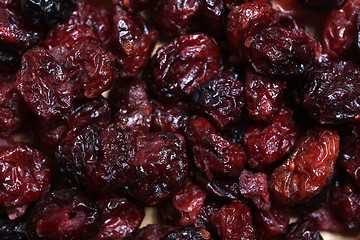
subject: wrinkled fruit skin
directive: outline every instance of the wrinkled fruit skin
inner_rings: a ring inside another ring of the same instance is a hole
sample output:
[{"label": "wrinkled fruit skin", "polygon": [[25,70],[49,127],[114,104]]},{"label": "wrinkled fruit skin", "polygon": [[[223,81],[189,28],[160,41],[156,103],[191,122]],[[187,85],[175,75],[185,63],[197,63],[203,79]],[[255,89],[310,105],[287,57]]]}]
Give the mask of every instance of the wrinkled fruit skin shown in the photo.
[{"label": "wrinkled fruit skin", "polygon": [[286,234],[285,239],[288,240],[304,239],[311,240],[323,240],[322,236],[320,234],[312,223],[308,221],[297,221],[289,226],[288,232]]},{"label": "wrinkled fruit skin", "polygon": [[323,42],[324,50],[329,54],[331,58],[336,59],[347,59],[352,60],[359,61],[357,53],[358,45],[357,37],[358,33],[357,26],[357,19],[358,11],[360,7],[360,0],[348,0],[344,6],[340,9],[336,9],[331,12],[326,21],[323,32]]},{"label": "wrinkled fruit skin", "polygon": [[130,166],[130,172],[127,183],[125,185],[125,192],[139,201],[147,205],[152,205],[169,198],[181,187],[188,175],[189,161],[186,152],[185,140],[183,136],[179,134],[169,133],[149,133],[137,137],[135,141],[135,157],[129,162]]},{"label": "wrinkled fruit skin", "polygon": [[250,125],[245,131],[243,139],[243,145],[248,157],[248,165],[252,168],[261,170],[274,163],[281,161],[294,147],[299,133],[297,125],[293,119],[291,110],[285,108],[280,110],[280,113],[272,119],[270,124],[266,124]]},{"label": "wrinkled fruit skin", "polygon": [[39,47],[37,48],[33,48],[25,53],[22,57],[21,66],[17,74],[17,79],[14,85],[20,92],[32,111],[43,118],[48,119],[56,117],[60,117],[66,113],[72,106],[73,102],[73,85],[67,81],[69,80],[64,68],[44,49]]},{"label": "wrinkled fruit skin", "polygon": [[356,136],[351,136],[351,134],[348,138],[344,139],[342,139],[341,144],[341,150],[339,156],[339,160],[342,166],[353,179],[356,184],[360,187],[360,142]]},{"label": "wrinkled fruit skin", "polygon": [[186,228],[179,228],[174,230],[165,236],[160,239],[163,240],[191,240],[189,239],[196,240],[212,240],[211,235],[207,230],[199,228],[195,228],[190,227]]},{"label": "wrinkled fruit skin", "polygon": [[76,0],[65,1],[57,0],[52,0],[48,1],[44,0],[37,1],[33,0],[21,0],[22,13],[30,20],[36,25],[43,26],[52,26],[61,21],[66,19],[70,15],[74,9],[76,5]]},{"label": "wrinkled fruit skin", "polygon": [[356,120],[360,113],[360,85],[358,81],[360,74],[360,68],[351,62],[343,61],[339,62],[325,63],[318,67],[312,72],[304,89],[303,104],[306,111],[315,119],[322,124],[327,123],[342,123]]},{"label": "wrinkled fruit skin", "polygon": [[217,211],[212,214],[211,218],[211,222],[217,231],[222,240],[249,240],[254,239],[254,231],[252,217],[250,210],[247,206],[239,201],[234,201],[229,204],[224,206]]},{"label": "wrinkled fruit skin", "polygon": [[143,70],[158,39],[158,32],[154,28],[150,26],[139,16],[132,15],[128,13],[120,7],[116,7],[116,13],[113,20],[115,26],[113,31],[114,47],[115,47],[114,51],[116,54],[118,67],[120,68],[119,73],[121,77],[136,77]]},{"label": "wrinkled fruit skin", "polygon": [[288,206],[292,206],[307,198],[311,197],[317,194],[322,190],[329,180],[333,173],[339,150],[339,136],[337,132],[328,128],[313,128],[308,130],[304,136],[298,140],[295,148],[288,159],[272,173],[270,180],[270,187],[272,195],[276,200],[277,202]]},{"label": "wrinkled fruit skin", "polygon": [[99,231],[101,215],[101,211],[97,205],[86,197],[72,189],[67,190],[60,190],[51,192],[36,204],[32,212],[30,221],[27,227],[27,235],[32,239],[61,240],[66,240],[89,239],[95,236]]},{"label": "wrinkled fruit skin", "polygon": [[222,128],[230,124],[235,123],[240,121],[241,115],[242,110],[244,106],[244,90],[242,82],[229,78],[215,78],[208,81],[200,86],[193,92],[192,96],[191,105],[197,112],[202,113],[210,117],[212,121],[218,128]]},{"label": "wrinkled fruit skin", "polygon": [[213,179],[213,175],[219,175],[231,177],[238,176],[243,168],[246,160],[246,155],[242,147],[236,145],[225,139],[218,133],[216,131],[209,121],[201,117],[193,117],[189,119],[185,134],[186,138],[194,157],[196,166],[203,172],[205,173],[210,180]]},{"label": "wrinkled fruit skin", "polygon": [[46,156],[37,150],[27,145],[21,145],[17,146],[14,146],[7,148],[0,153],[0,161],[1,169],[0,176],[1,180],[0,203],[2,206],[9,207],[19,207],[39,200],[50,188],[50,178],[51,176],[50,163]]},{"label": "wrinkled fruit skin", "polygon": [[300,29],[284,28],[275,27],[266,29],[247,40],[245,51],[245,56],[248,63],[252,66],[256,73],[269,76],[282,78],[284,79],[301,76],[305,71],[312,68],[315,62],[319,49],[319,44],[314,38],[303,30]]},{"label": "wrinkled fruit skin", "polygon": [[217,76],[219,68],[219,50],[217,44],[207,35],[201,33],[199,34],[183,35],[183,36],[176,38],[168,44],[161,47],[158,50],[151,60],[145,75],[145,79],[151,88],[153,93],[159,98],[169,100],[187,99],[196,88],[213,77]]},{"label": "wrinkled fruit skin", "polygon": [[99,240],[113,238],[123,238],[128,236],[139,228],[145,214],[144,208],[139,206],[125,198],[114,196],[108,195],[100,198],[97,202],[101,209],[102,215],[102,222],[100,230],[94,240]]}]

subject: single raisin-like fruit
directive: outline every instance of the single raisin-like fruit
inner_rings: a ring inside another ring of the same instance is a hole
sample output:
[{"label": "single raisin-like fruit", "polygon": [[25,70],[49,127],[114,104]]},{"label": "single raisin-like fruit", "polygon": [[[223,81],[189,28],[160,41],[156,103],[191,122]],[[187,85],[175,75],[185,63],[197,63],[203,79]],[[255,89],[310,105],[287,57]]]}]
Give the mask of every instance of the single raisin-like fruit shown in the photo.
[{"label": "single raisin-like fruit", "polygon": [[230,78],[226,78],[219,77],[210,80],[201,85],[193,92],[191,104],[193,108],[197,110],[198,113],[203,113],[209,116],[213,123],[219,128],[223,128],[227,125],[235,123],[240,121],[241,115],[242,110],[244,105],[244,90],[242,82]]},{"label": "single raisin-like fruit", "polygon": [[238,146],[223,138],[214,128],[207,119],[200,117],[192,117],[188,122],[188,124],[185,133],[186,138],[194,157],[196,165],[201,171],[205,173],[210,180],[212,179],[214,174],[231,177],[239,176],[244,166],[246,159],[246,155],[242,147]]},{"label": "single raisin-like fruit", "polygon": [[357,27],[357,18],[358,12],[360,8],[360,0],[348,0],[346,4],[340,9],[333,10],[327,19],[324,27],[323,38],[323,43],[325,51],[334,59],[343,59],[341,58],[358,60],[357,49],[357,36],[358,32]]},{"label": "single raisin-like fruit", "polygon": [[198,34],[186,35],[176,38],[168,44],[163,46],[159,49],[151,60],[145,75],[145,78],[152,89],[154,94],[163,99],[171,100],[184,99],[191,95],[195,88],[212,78],[217,76],[219,68],[219,50],[215,41],[205,34],[200,33]]},{"label": "single raisin-like fruit", "polygon": [[300,138],[297,142],[295,148],[288,159],[272,173],[270,181],[270,187],[272,195],[279,203],[290,206],[294,205],[305,199],[313,196],[317,194],[322,190],[329,180],[333,173],[339,150],[339,136],[337,132],[329,128],[321,128],[319,127],[308,130],[305,135]]},{"label": "single raisin-like fruit", "polygon": [[213,213],[211,217],[211,221],[218,233],[222,240],[250,240],[254,239],[254,231],[252,217],[250,210],[246,205],[239,201],[234,201],[229,204],[224,206],[217,211]]},{"label": "single raisin-like fruit", "polygon": [[161,238],[165,236],[170,232],[174,230],[174,227],[165,225],[152,224],[148,224],[148,225],[140,229],[136,232],[130,236],[129,240],[161,240]]},{"label": "single raisin-like fruit", "polygon": [[98,234],[93,240],[101,240],[117,238],[123,238],[129,236],[133,232],[139,229],[141,223],[144,217],[145,213],[143,208],[131,202],[125,198],[114,196],[108,195],[110,196],[101,197],[97,202],[101,209],[102,215],[102,222],[100,230]]},{"label": "single raisin-like fruit", "polygon": [[257,34],[246,41],[245,53],[247,60],[252,66],[256,73],[285,79],[296,77],[300,77],[307,70],[311,69],[315,63],[317,56],[319,53],[319,44],[316,39],[303,30],[301,29],[283,28],[275,27],[273,28],[268,28]]},{"label": "single raisin-like fruit", "polygon": [[114,18],[114,27],[113,34],[114,44],[113,46],[115,54],[117,57],[117,63],[119,67],[119,73],[121,77],[136,77],[141,72],[148,60],[158,38],[158,32],[153,27],[149,26],[141,16],[134,16],[117,6]]},{"label": "single raisin-like fruit", "polygon": [[275,81],[269,78],[256,74],[249,70],[246,75],[245,95],[246,103],[246,107],[251,118],[257,120],[261,120],[265,121],[270,120],[280,109],[282,104],[284,94],[285,84],[281,82]]},{"label": "single raisin-like fruit", "polygon": [[178,36],[186,34],[191,32],[194,28],[194,21],[199,14],[200,6],[200,0],[188,0],[184,1],[174,0],[159,0],[152,6],[151,11],[151,18],[160,30],[169,35],[173,35]]},{"label": "single raisin-like fruit", "polygon": [[266,211],[270,211],[271,203],[270,197],[267,176],[265,173],[255,173],[245,169],[241,173],[239,179],[239,186],[240,192],[243,197],[252,201],[258,209]]},{"label": "single raisin-like fruit", "polygon": [[100,227],[101,213],[100,208],[93,202],[79,192],[72,189],[65,190],[60,190],[51,192],[38,202],[32,210],[30,220],[27,226],[26,232],[28,237],[32,239],[61,240],[67,240],[90,239],[98,233]]},{"label": "single raisin-like fruit", "polygon": [[29,110],[26,104],[21,95],[13,85],[13,81],[4,81],[0,83],[0,131],[12,131],[17,129],[23,125],[27,121],[26,117],[29,115]]},{"label": "single raisin-like fruit", "polygon": [[360,77],[360,68],[351,62],[343,61],[339,62],[335,62],[325,63],[315,68],[310,75],[303,92],[303,105],[307,112],[315,119],[322,124],[327,123],[338,123],[352,121],[356,120],[360,115],[360,84],[358,80]]},{"label": "single raisin-like fruit", "polygon": [[168,207],[163,208],[161,212],[162,218],[167,222],[169,222],[177,226],[186,226],[193,225],[198,217],[204,203],[207,193],[199,186],[192,181],[188,180],[172,197],[168,203]]},{"label": "single raisin-like fruit", "polygon": [[322,236],[320,234],[313,224],[309,221],[299,220],[297,222],[293,223],[289,226],[288,230],[284,239],[287,240],[298,240],[302,239],[311,240],[323,240]]},{"label": "single raisin-like fruit", "polygon": [[186,102],[179,102],[171,104],[157,101],[153,100],[151,103],[152,107],[152,118],[151,127],[152,131],[163,132],[170,132],[183,133],[185,129],[187,121],[189,117],[190,113],[188,105]]},{"label": "single raisin-like fruit", "polygon": [[168,133],[149,133],[137,137],[135,141],[135,157],[128,162],[130,166],[130,173],[128,177],[129,178],[125,185],[125,192],[136,199],[148,205],[153,205],[163,200],[170,198],[182,185],[185,180],[188,176],[189,159],[187,158],[185,140],[180,134]]},{"label": "single raisin-like fruit", "polygon": [[210,230],[211,232],[215,232],[212,225],[211,224],[211,217],[213,213],[220,209],[221,206],[220,202],[215,201],[211,200],[205,200],[205,201],[202,207],[194,224],[195,227],[204,228]]},{"label": "single raisin-like fruit", "polygon": [[75,10],[68,19],[68,20],[53,27],[49,32],[43,44],[44,47],[50,49],[57,46],[71,49],[76,42],[84,42],[93,41],[98,42],[105,46],[110,42],[112,30],[112,21],[111,14],[104,8],[97,5],[93,5],[87,2],[80,0]]},{"label": "single raisin-like fruit", "polygon": [[229,44],[232,49],[240,52],[244,49],[246,42],[252,37],[263,30],[274,25],[276,25],[279,20],[279,16],[275,10],[267,3],[252,2],[242,4],[232,9],[228,16],[227,21],[227,35]]},{"label": "single raisin-like fruit", "polygon": [[162,240],[212,240],[211,234],[205,229],[190,227],[186,228],[178,228],[172,231],[165,236],[160,239]]},{"label": "single raisin-like fruit", "polygon": [[36,25],[43,26],[52,26],[59,22],[64,20],[70,16],[76,5],[77,0],[60,1],[62,0],[21,0],[22,14],[27,17],[30,21]]},{"label": "single raisin-like fruit", "polygon": [[286,208],[282,207],[273,204],[269,210],[252,209],[253,218],[257,236],[261,239],[276,239],[280,236],[286,233],[290,220],[290,212]]},{"label": "single raisin-like fruit", "polygon": [[248,157],[248,163],[252,168],[259,169],[264,169],[269,165],[281,161],[293,148],[297,139],[298,133],[298,128],[292,117],[292,110],[285,108],[279,111],[281,112],[272,119],[270,124],[265,124],[251,125],[246,129],[243,141],[243,145]]},{"label": "single raisin-like fruit", "polygon": [[[0,203],[2,206],[9,207],[20,207],[39,200],[50,188],[50,178],[51,176],[50,163],[46,156],[37,150],[27,145],[21,145],[17,146],[14,146],[7,148],[0,153],[0,163],[1,169],[0,176],[1,180]],[[14,217],[10,216],[8,217],[12,218]]]},{"label": "single raisin-like fruit", "polygon": [[297,0],[306,7],[313,10],[327,10],[335,8],[340,8],[348,1],[346,0]]},{"label": "single raisin-like fruit", "polygon": [[17,74],[17,79],[14,85],[20,92],[32,111],[38,115],[46,119],[63,116],[72,106],[73,100],[73,86],[70,82],[64,68],[43,48],[38,47],[27,51],[22,57],[21,66]]},{"label": "single raisin-like fruit", "polygon": [[111,89],[109,93],[109,102],[112,107],[112,112],[115,117],[115,121],[120,124],[125,128],[137,132],[147,132],[150,130],[150,126],[152,118],[152,106],[150,102],[144,86],[140,80],[136,79],[121,79],[114,84]]},{"label": "single raisin-like fruit", "polygon": [[340,218],[344,222],[348,229],[356,233],[360,234],[360,218],[359,220],[360,212],[360,191],[358,187],[346,176],[342,176],[334,182],[331,187],[331,191],[330,202],[332,209]]}]

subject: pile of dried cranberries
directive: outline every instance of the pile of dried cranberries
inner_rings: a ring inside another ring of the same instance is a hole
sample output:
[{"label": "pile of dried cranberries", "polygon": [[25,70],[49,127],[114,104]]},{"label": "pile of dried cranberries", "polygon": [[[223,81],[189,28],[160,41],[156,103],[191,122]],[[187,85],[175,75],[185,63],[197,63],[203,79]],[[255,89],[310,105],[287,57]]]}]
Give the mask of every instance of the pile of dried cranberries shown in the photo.
[{"label": "pile of dried cranberries", "polygon": [[[319,230],[331,231],[356,237],[360,233],[360,0],[304,0],[274,1],[292,11],[279,11],[265,0],[117,0],[99,5],[82,0],[0,0],[0,239],[5,240],[97,240],[114,239],[147,240],[181,240],[322,239]],[[318,23],[317,34],[309,34],[304,28],[303,14],[317,15],[323,22]],[[147,205],[157,209],[160,224],[150,224],[140,229]],[[291,215],[298,219],[290,224]]]}]

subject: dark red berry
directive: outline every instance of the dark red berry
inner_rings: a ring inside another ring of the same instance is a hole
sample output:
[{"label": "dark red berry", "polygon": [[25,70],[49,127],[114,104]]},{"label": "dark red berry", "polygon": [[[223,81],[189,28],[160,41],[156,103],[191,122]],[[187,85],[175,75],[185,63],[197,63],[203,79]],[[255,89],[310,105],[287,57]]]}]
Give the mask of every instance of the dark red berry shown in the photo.
[{"label": "dark red berry", "polygon": [[178,228],[172,231],[165,236],[160,239],[162,240],[208,240],[212,240],[211,234],[205,229],[190,227],[186,228]]},{"label": "dark red berry", "polygon": [[323,240],[322,236],[320,234],[313,224],[311,222],[307,221],[302,221],[300,220],[290,225],[285,237],[285,240],[296,240],[300,239],[315,240]]}]

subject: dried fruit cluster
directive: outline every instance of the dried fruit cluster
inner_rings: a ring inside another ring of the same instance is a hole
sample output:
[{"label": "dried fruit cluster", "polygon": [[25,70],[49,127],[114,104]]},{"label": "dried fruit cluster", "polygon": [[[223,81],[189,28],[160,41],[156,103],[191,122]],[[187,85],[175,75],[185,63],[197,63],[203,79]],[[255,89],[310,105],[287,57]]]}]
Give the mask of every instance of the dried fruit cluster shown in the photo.
[{"label": "dried fruit cluster", "polygon": [[[320,230],[356,235],[360,233],[360,0],[274,0],[275,8],[265,0],[114,0],[99,5],[83,0],[0,0],[0,239],[98,240],[113,239],[150,240],[193,239],[197,240],[304,239],[321,239]],[[306,20],[297,17],[306,15],[321,17],[325,25],[316,28],[321,34],[316,37],[305,30]],[[161,224],[150,224],[140,229],[147,205],[157,209]],[[295,216],[299,219],[290,225],[290,216]],[[162,44],[152,56],[156,44]]]}]

